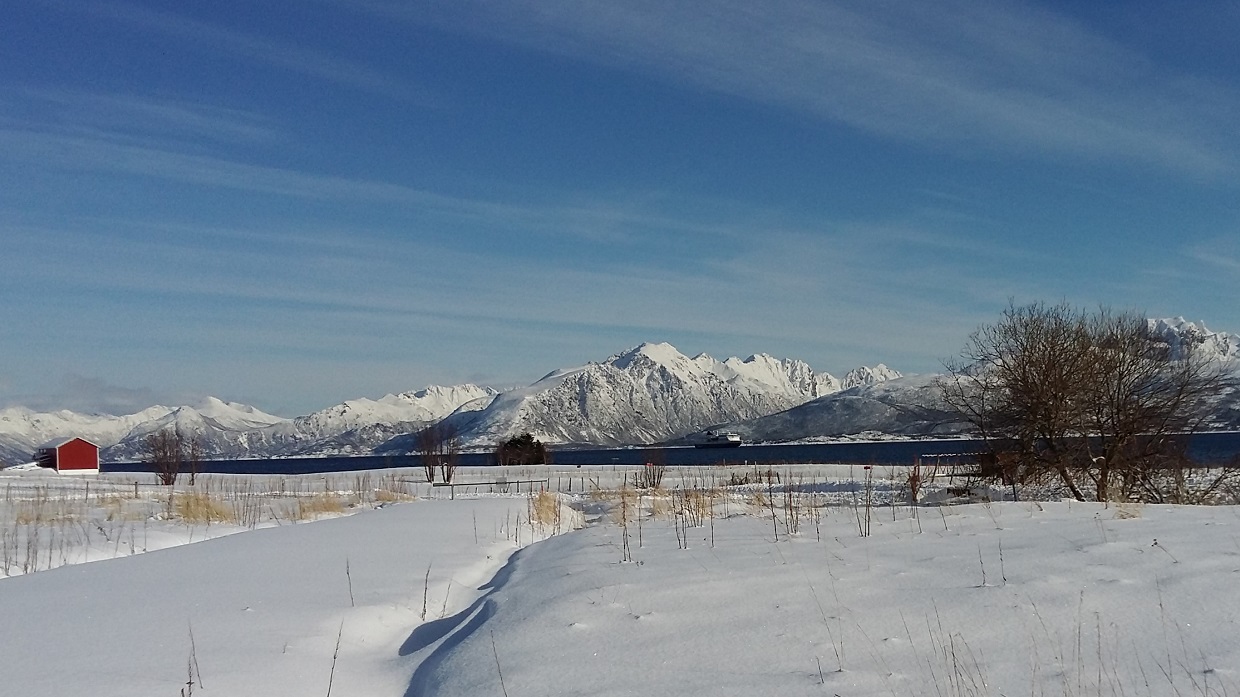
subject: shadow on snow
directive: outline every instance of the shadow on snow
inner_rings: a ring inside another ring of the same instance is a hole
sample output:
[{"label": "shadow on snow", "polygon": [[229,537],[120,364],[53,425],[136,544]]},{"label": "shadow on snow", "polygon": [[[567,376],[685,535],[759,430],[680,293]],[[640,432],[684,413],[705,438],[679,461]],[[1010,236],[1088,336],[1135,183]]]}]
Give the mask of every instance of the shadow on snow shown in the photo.
[{"label": "shadow on snow", "polygon": [[489,597],[505,585],[511,577],[519,558],[524,550],[517,550],[491,580],[478,588],[486,593],[465,609],[449,617],[437,619],[421,625],[412,632],[399,649],[399,655],[408,656],[435,646],[426,658],[416,667],[404,697],[421,697],[433,686],[432,676],[450,653],[495,614],[496,602]]}]

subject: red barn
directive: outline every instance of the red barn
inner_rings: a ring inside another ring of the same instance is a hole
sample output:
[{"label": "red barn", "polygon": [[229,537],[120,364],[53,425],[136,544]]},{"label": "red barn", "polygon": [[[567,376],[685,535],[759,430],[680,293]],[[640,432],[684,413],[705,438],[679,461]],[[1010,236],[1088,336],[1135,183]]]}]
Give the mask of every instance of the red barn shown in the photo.
[{"label": "red barn", "polygon": [[95,474],[99,472],[99,446],[81,438],[74,437],[55,440],[40,447],[34,456],[40,466],[54,469],[59,472]]}]

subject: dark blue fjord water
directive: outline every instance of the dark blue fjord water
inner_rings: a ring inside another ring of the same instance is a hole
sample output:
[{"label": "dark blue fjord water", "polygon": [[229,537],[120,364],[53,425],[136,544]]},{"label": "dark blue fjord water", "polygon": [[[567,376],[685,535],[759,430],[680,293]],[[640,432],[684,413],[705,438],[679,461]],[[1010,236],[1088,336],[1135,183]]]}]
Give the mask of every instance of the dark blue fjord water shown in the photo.
[{"label": "dark blue fjord water", "polygon": [[[703,449],[688,447],[661,448],[656,450],[636,448],[614,449],[570,449],[553,451],[551,459],[557,465],[639,465],[659,457],[668,465],[713,465],[755,463],[773,464],[822,463],[893,465],[910,465],[916,457],[984,452],[985,444],[979,441],[953,439],[782,445],[746,445],[736,448]],[[377,469],[419,467],[420,459],[415,455],[394,455],[390,456],[352,456],[219,460],[204,461],[199,472],[230,474],[302,474],[355,471]],[[1196,434],[1189,442],[1189,454],[1195,461],[1203,464],[1240,466],[1240,432]],[[492,453],[463,453],[460,457],[460,466],[485,466],[495,464]],[[150,471],[144,463],[103,463],[103,472],[127,472]]]}]

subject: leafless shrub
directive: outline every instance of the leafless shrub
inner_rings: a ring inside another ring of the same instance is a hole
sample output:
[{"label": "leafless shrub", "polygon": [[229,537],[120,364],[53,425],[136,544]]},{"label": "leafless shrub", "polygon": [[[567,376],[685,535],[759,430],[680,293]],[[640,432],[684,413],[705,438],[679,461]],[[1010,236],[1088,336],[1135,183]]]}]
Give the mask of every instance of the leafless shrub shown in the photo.
[{"label": "leafless shrub", "polygon": [[860,537],[869,537],[871,533],[872,513],[874,490],[873,470],[871,465],[865,465],[864,471],[862,498],[858,499],[856,490],[853,494],[853,507]]},{"label": "leafless shrub", "polygon": [[618,515],[622,531],[622,562],[634,562],[631,550],[629,528],[629,520],[640,520],[640,511],[637,505],[638,495],[625,485],[620,491]]},{"label": "leafless shrub", "polygon": [[783,495],[782,516],[787,534],[791,536],[799,534],[801,519],[804,515],[799,484],[790,483],[783,486]]},{"label": "leafless shrub", "polygon": [[708,492],[695,488],[689,489],[677,489],[673,494],[673,500],[676,513],[683,518],[685,527],[701,527],[706,518],[710,515],[714,503]]},{"label": "leafless shrub", "polygon": [[1191,464],[1185,453],[1186,438],[1199,429],[1207,418],[1211,399],[1232,384],[1220,365],[1200,354],[1198,336],[1173,344],[1151,331],[1146,319],[1134,313],[1116,313],[1104,308],[1092,314],[1068,306],[1035,304],[1021,307],[1009,305],[998,322],[975,331],[958,361],[950,362],[938,385],[943,400],[992,444],[993,458],[979,467],[978,473],[1013,487],[1050,474],[1076,500],[1156,500],[1189,496],[1177,478]]},{"label": "leafless shrub", "polygon": [[748,495],[745,502],[751,515],[763,515],[771,505],[771,502],[765,493],[759,490],[752,490]]},{"label": "leafless shrub", "polygon": [[636,487],[643,489],[656,489],[660,488],[667,470],[665,451],[661,448],[652,448],[645,451],[645,465],[636,475]]}]

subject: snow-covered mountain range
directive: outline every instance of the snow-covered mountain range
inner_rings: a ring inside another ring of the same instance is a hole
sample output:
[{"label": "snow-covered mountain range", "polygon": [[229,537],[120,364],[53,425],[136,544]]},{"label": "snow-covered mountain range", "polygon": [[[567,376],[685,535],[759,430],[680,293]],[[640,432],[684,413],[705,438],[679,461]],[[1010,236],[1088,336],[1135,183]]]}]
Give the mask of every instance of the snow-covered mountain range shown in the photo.
[{"label": "snow-covered mountain range", "polygon": [[1194,323],[1181,317],[1176,318],[1150,319],[1148,323],[1151,332],[1161,337],[1171,345],[1176,354],[1182,354],[1187,344],[1191,343],[1195,345],[1195,349],[1203,359],[1220,361],[1234,365],[1240,363],[1240,335],[1232,333],[1210,331],[1203,322]]},{"label": "snow-covered mountain range", "polygon": [[[758,419],[721,424],[713,428],[717,430],[737,433],[746,442],[777,442],[833,439],[861,434],[892,436],[907,436],[952,435],[963,431],[965,424],[956,423],[947,411],[938,406],[939,398],[934,375],[915,375],[852,387]],[[697,433],[683,439],[688,443],[700,439],[703,434]]]},{"label": "snow-covered mountain range", "polygon": [[497,392],[470,384],[450,387],[432,386],[420,391],[390,394],[378,400],[354,399],[314,413],[290,419],[267,414],[251,406],[209,398],[199,405],[175,407],[154,406],[134,414],[121,416],[80,414],[69,411],[39,413],[20,406],[0,410],[0,464],[27,461],[37,447],[58,437],[81,436],[101,446],[104,460],[134,459],[142,456],[146,435],[168,428],[199,439],[207,456],[224,458],[343,454],[368,454],[375,445],[444,418],[466,402],[491,399]]},{"label": "snow-covered mountain range", "polygon": [[[719,429],[735,432],[750,442],[782,442],[800,440],[828,439],[865,434],[873,436],[939,436],[960,434],[968,429],[968,425],[957,420],[943,404],[935,384],[936,375],[917,375],[879,381],[842,390],[762,418],[719,425]],[[1240,376],[1240,335],[1209,330],[1203,322],[1196,323],[1178,318],[1149,320],[1150,331],[1165,341],[1181,356],[1191,341],[1199,358],[1222,363],[1232,374]],[[1240,394],[1230,389],[1220,396],[1211,418],[1204,426],[1210,430],[1240,430]]]},{"label": "snow-covered mountain range", "polygon": [[[689,358],[667,343],[646,343],[597,363],[554,371],[530,386],[497,395],[489,404],[460,409],[448,418],[468,447],[487,447],[513,434],[529,432],[544,442],[607,445],[647,444],[661,442],[722,422],[755,419],[855,385],[869,384],[900,375],[883,365],[854,369],[841,380],[825,372],[816,372],[803,361],[758,354],[745,359],[731,358],[722,361],[704,354]],[[379,452],[401,452],[411,449],[410,439],[398,439],[381,447]]]},{"label": "snow-covered mountain range", "polygon": [[[739,432],[746,441],[776,442],[876,433],[907,436],[955,433],[962,429],[937,402],[932,376],[905,376],[881,364],[853,369],[841,379],[794,359],[781,359],[765,354],[719,360],[705,354],[689,357],[667,343],[646,343],[598,362],[553,371],[527,387],[502,392],[469,384],[351,400],[292,420],[265,413],[253,407],[211,398],[196,406],[153,407],[125,416],[89,415],[65,411],[39,413],[19,406],[0,410],[0,465],[26,461],[38,446],[57,437],[81,436],[101,445],[105,461],[141,458],[146,436],[167,427],[198,437],[207,456],[224,458],[406,453],[414,450],[414,432],[443,419],[457,430],[465,448],[489,448],[502,439],[527,431],[547,443],[608,446],[683,442],[710,428]],[[1150,328],[1178,348],[1192,341],[1205,356],[1240,368],[1240,335],[1209,331],[1203,324],[1176,318],[1150,320]],[[1240,395],[1230,394],[1221,402],[1211,428],[1240,428]]]},{"label": "snow-covered mountain range", "polygon": [[0,411],[0,462],[24,461],[41,444],[57,437],[82,436],[100,445],[107,461],[141,458],[146,436],[167,427],[198,437],[207,456],[227,458],[410,452],[415,432],[443,418],[459,430],[464,447],[489,448],[500,439],[527,431],[550,443],[613,445],[657,443],[719,423],[759,418],[841,390],[900,376],[884,365],[854,369],[841,379],[794,359],[780,359],[764,354],[721,360],[702,354],[689,358],[667,343],[646,343],[596,363],[556,370],[528,387],[500,393],[478,385],[432,386],[420,391],[389,395],[378,400],[356,399],[291,420],[264,413],[252,407],[210,399],[199,405],[172,408],[157,406],[126,416],[84,415],[66,411],[40,414],[17,406]]}]

